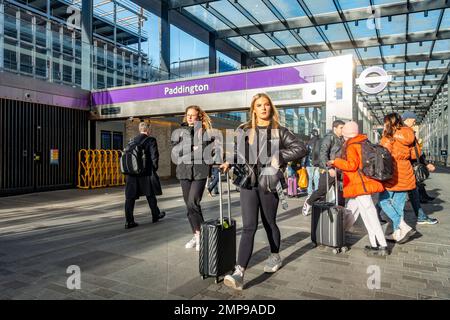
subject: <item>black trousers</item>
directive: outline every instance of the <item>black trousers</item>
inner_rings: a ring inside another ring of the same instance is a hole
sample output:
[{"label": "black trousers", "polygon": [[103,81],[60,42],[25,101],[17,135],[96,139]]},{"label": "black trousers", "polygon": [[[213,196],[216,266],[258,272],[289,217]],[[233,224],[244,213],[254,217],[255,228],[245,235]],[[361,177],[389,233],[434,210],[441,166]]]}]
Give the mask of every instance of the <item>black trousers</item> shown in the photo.
[{"label": "black trousers", "polygon": [[[325,172],[320,174],[319,181],[319,185],[317,190],[313,192],[307,201],[308,204],[311,205],[315,202],[318,201],[324,201],[327,193],[328,191],[326,187],[326,180],[328,177],[328,183],[330,188],[334,187],[335,183],[335,178],[330,176],[327,172]],[[343,197],[342,192],[339,187],[338,192],[338,202],[341,206],[345,206],[345,200]]]},{"label": "black trousers", "polygon": [[191,226],[192,232],[195,233],[200,230],[201,225],[205,219],[203,217],[200,203],[205,189],[206,183],[206,179],[198,180],[184,180],[180,180],[184,201],[186,205],[187,209],[187,216]]},{"label": "black trousers", "polygon": [[[134,215],[133,215],[135,203],[136,199],[132,198],[128,199],[126,199],[125,203],[125,207],[126,223],[130,223],[134,222]],[[157,201],[156,196],[153,194],[149,196],[146,196],[147,201],[151,210],[151,213],[153,217],[157,217],[160,215],[160,211],[157,205]]]},{"label": "black trousers", "polygon": [[276,223],[276,218],[279,200],[277,193],[267,193],[260,188],[256,188],[250,189],[252,190],[242,188],[240,191],[240,198],[242,214],[243,228],[242,234],[239,247],[238,259],[237,264],[246,269],[247,267],[253,252],[254,238],[258,225],[258,217],[260,212],[263,225],[266,232],[272,253],[278,253],[280,249],[280,239],[281,241],[280,231]]}]

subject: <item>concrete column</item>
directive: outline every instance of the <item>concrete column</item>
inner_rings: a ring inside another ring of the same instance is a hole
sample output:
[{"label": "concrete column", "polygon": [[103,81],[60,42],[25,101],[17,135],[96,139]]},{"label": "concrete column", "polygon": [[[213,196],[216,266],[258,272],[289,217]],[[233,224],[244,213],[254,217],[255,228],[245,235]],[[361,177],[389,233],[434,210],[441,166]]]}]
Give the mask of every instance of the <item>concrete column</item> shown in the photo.
[{"label": "concrete column", "polygon": [[210,32],[209,35],[209,74],[213,74],[217,72],[217,66],[218,68],[217,60],[216,41],[216,37],[214,33]]},{"label": "concrete column", "polygon": [[161,1],[161,19],[160,38],[161,58],[160,69],[166,72],[170,75],[170,30],[169,13],[169,9],[168,5],[165,1]]},{"label": "concrete column", "polygon": [[4,4],[2,1],[0,4],[0,70],[1,72],[4,68]]},{"label": "concrete column", "polygon": [[81,32],[82,36],[81,49],[82,47],[81,54],[82,65],[81,74],[81,88],[86,90],[90,90],[93,88],[92,77],[92,55],[93,33],[92,23],[93,15],[93,0],[82,0],[81,23]]}]

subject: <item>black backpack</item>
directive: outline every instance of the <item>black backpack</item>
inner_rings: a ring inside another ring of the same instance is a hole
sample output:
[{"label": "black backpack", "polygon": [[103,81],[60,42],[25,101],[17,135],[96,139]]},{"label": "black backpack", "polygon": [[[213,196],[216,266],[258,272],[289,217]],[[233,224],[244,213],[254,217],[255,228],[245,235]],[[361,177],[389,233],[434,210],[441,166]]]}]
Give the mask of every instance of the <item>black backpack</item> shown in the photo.
[{"label": "black backpack", "polygon": [[126,175],[133,175],[137,176],[141,175],[146,172],[146,167],[147,163],[146,158],[144,147],[144,143],[150,138],[148,136],[139,143],[134,140],[130,141],[123,151],[120,162],[120,168],[122,173]]},{"label": "black backpack", "polygon": [[380,145],[374,144],[367,140],[360,143],[362,151],[362,168],[361,170],[364,175],[370,178],[380,181],[386,181],[392,178],[394,171],[393,161],[392,157],[390,153],[387,149]]}]

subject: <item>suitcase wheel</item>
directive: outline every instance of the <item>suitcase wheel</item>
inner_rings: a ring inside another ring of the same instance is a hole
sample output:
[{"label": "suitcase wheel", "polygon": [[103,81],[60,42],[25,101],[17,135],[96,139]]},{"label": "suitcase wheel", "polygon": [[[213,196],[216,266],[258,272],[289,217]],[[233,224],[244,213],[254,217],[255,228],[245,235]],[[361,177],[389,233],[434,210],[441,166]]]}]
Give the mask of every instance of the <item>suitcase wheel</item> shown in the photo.
[{"label": "suitcase wheel", "polygon": [[215,280],[215,284],[218,284],[220,281],[219,277],[216,277]]},{"label": "suitcase wheel", "polygon": [[341,248],[341,252],[344,253],[348,251],[349,250],[348,247],[345,246]]},{"label": "suitcase wheel", "polygon": [[337,254],[340,253],[340,249],[338,248],[333,248],[332,250],[333,254]]},{"label": "suitcase wheel", "polygon": [[201,279],[204,280],[208,277],[205,275],[201,275]]},{"label": "suitcase wheel", "polygon": [[319,245],[315,242],[312,242],[313,246],[316,247]]}]

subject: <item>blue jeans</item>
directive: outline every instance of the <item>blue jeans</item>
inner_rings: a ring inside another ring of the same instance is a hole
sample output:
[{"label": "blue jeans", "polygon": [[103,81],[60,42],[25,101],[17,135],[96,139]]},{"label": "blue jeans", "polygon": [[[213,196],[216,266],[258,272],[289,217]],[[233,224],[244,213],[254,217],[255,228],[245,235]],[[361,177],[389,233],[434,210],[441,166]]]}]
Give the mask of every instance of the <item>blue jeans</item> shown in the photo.
[{"label": "blue jeans", "polygon": [[409,198],[410,201],[416,216],[418,220],[425,220],[427,219],[427,215],[426,215],[421,207],[420,202],[420,197],[419,193],[418,188],[415,189],[408,192]]},{"label": "blue jeans", "polygon": [[218,186],[220,170],[214,167],[211,172],[211,179],[208,187],[208,191],[211,193],[214,189],[214,193],[218,194],[219,192]]},{"label": "blue jeans", "polygon": [[393,231],[399,229],[400,223],[404,215],[404,207],[406,202],[407,192],[395,192],[386,190],[379,195],[379,203],[381,207],[386,214],[391,220],[393,224]]},{"label": "blue jeans", "polygon": [[[307,191],[308,195],[311,195],[314,191],[318,189],[320,173],[318,167],[308,167],[310,166],[306,167],[308,175],[308,186]],[[313,185],[314,182],[314,187]]]}]

